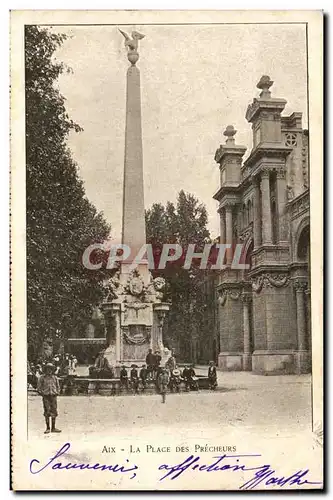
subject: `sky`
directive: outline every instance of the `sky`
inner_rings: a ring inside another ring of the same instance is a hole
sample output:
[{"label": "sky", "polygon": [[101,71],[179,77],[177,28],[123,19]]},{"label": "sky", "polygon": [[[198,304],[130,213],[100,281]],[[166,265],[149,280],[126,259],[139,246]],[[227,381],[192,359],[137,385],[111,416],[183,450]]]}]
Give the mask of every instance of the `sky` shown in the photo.
[{"label": "sky", "polygon": [[[263,74],[269,75],[273,81],[272,96],[287,99],[284,116],[296,111],[303,113],[303,127],[307,128],[306,36],[305,24],[256,24],[242,25],[221,24],[217,25],[152,25],[118,26],[129,33],[134,29],[146,35],[139,45],[140,60],[137,64],[141,74],[141,88],[145,205],[147,209],[155,202],[175,201],[180,188],[195,195],[207,207],[211,237],[219,234],[219,221],[216,201],[211,198],[219,187],[219,169],[214,160],[215,151],[224,140],[223,131],[230,123],[237,129],[236,142],[247,147],[246,158],[252,147],[252,130],[245,118],[246,108],[259,93],[256,85]],[[59,80],[59,89],[66,99],[66,107],[71,118],[85,130],[80,133],[70,133],[69,146],[78,165],[88,197],[111,225],[111,237],[119,240],[121,231],[125,128],[126,71],[129,65],[123,38],[114,25],[102,26],[81,26],[52,27],[53,31],[70,35],[55,56],[73,69],[71,73],[62,75]]]}]

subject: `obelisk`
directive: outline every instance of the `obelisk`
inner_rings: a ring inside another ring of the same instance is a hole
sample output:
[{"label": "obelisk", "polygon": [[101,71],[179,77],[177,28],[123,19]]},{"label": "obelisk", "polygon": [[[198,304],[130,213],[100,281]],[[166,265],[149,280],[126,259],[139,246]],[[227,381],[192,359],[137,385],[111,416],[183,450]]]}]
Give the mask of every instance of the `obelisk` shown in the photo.
[{"label": "obelisk", "polygon": [[159,350],[164,363],[170,354],[169,350],[164,348],[162,333],[164,319],[169,309],[169,304],[163,302],[165,281],[162,277],[154,279],[149,270],[148,261],[142,258],[142,253],[138,259],[138,253],[146,243],[144,203],[142,139],[141,118],[140,73],[136,65],[139,58],[137,41],[145,37],[136,31],[132,31],[132,38],[126,33],[120,30],[125,38],[125,46],[128,50],[127,56],[131,65],[127,71],[126,107],[125,149],[124,172],[122,238],[122,243],[131,249],[131,256],[125,261],[121,261],[120,269],[108,281],[106,287],[108,294],[103,304],[103,310],[106,320],[106,339],[108,346],[103,354],[110,364],[118,371],[120,363],[130,364],[144,362],[149,349]]},{"label": "obelisk", "polygon": [[[125,38],[125,45],[128,49],[127,57],[131,65],[127,71],[126,106],[125,144],[124,165],[123,204],[122,237],[122,243],[129,246],[131,250],[130,262],[134,258],[142,247],[146,242],[143,173],[143,158],[142,137],[140,72],[136,64],[139,58],[138,49],[138,40],[145,37],[136,31],[132,32],[132,39],[124,32],[120,30]],[[127,274],[128,267],[122,264],[122,273]]]}]

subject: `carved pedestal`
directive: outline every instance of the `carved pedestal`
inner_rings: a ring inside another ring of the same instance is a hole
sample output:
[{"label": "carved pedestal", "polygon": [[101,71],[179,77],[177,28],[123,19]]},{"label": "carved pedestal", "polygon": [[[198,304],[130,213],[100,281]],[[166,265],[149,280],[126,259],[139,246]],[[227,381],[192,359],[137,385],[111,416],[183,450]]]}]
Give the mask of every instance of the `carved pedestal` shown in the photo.
[{"label": "carved pedestal", "polygon": [[170,306],[162,301],[165,282],[163,278],[152,279],[152,276],[137,270],[123,274],[119,273],[107,283],[108,296],[103,305],[104,314],[107,318],[111,318],[107,334],[108,347],[105,352],[105,356],[114,367],[122,363],[129,364],[144,364],[146,356],[150,347],[154,351],[160,351],[162,362],[166,361],[166,351],[163,345],[162,332],[163,322]]}]

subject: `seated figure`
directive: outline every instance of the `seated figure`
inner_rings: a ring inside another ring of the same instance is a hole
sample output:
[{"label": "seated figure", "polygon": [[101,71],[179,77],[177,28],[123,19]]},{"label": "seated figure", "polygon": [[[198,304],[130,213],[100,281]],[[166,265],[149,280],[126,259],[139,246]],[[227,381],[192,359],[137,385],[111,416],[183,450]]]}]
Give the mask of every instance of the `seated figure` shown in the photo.
[{"label": "seated figure", "polygon": [[95,361],[95,362],[94,366],[89,367],[89,375],[94,378],[114,378],[114,372],[112,367],[107,359],[104,355],[104,350],[100,351]]},{"label": "seated figure", "polygon": [[125,366],[123,364],[120,371],[120,385],[122,389],[128,389],[128,374]]},{"label": "seated figure", "polygon": [[139,383],[139,378],[137,369],[137,365],[133,364],[131,367],[130,377],[131,381],[131,385],[134,392],[136,394],[138,393]]}]

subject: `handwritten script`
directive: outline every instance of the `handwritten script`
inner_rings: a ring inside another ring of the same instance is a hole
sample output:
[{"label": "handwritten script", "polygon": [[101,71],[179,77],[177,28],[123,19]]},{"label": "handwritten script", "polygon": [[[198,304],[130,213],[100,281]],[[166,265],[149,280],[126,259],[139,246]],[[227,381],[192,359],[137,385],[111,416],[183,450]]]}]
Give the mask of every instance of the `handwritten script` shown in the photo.
[{"label": "handwritten script", "polygon": [[249,490],[254,488],[260,484],[268,486],[270,485],[279,487],[295,485],[297,486],[310,485],[318,485],[322,482],[311,481],[305,477],[309,474],[309,469],[300,470],[290,475],[284,476],[277,474],[270,464],[265,464],[258,466],[252,467],[244,463],[256,457],[260,457],[260,454],[234,454],[228,455],[224,454],[219,456],[213,457],[214,461],[208,465],[200,463],[200,456],[191,455],[182,462],[176,465],[171,465],[163,464],[159,466],[159,471],[168,471],[159,479],[162,481],[168,478],[172,480],[176,479],[187,470],[194,470],[200,472],[221,472],[225,471],[234,472],[249,472],[254,473],[250,479],[239,487],[243,490]]},{"label": "handwritten script", "polygon": [[123,465],[115,464],[116,465],[94,463],[96,464],[82,463],[73,463],[69,462],[65,464],[57,460],[66,453],[67,453],[70,448],[70,443],[65,443],[47,463],[41,466],[40,465],[40,461],[36,459],[31,460],[30,465],[30,472],[33,474],[38,474],[44,471],[45,469],[50,468],[53,470],[71,470],[76,469],[81,470],[110,471],[116,473],[120,473],[124,474],[133,473],[130,477],[130,479],[134,479],[136,476],[136,472],[133,472],[138,469],[138,465],[129,466],[129,461],[130,460],[126,459],[127,464]]},{"label": "handwritten script", "polygon": [[[249,472],[249,479],[239,487],[242,490],[249,490],[253,489],[259,485],[263,486],[282,487],[294,486],[299,487],[306,485],[321,485],[323,482],[315,481],[311,481],[309,477],[309,469],[301,469],[289,475],[281,475],[269,464],[255,465],[252,460],[262,456],[259,454],[225,454],[213,457],[213,461],[210,464],[202,463],[200,456],[191,455],[181,462],[175,465],[170,465],[165,463],[158,466],[158,471],[164,471],[158,481],[163,481],[167,479],[174,480],[187,471],[194,471],[202,473],[223,472]],[[66,462],[66,455],[71,446],[70,442],[66,442],[46,463],[42,464],[39,460],[35,458],[30,461],[30,472],[33,474],[39,474],[47,469],[58,470],[80,470],[107,471],[127,475],[130,479],[134,479],[137,475],[139,468],[136,464],[131,465],[129,459],[126,459],[126,464],[78,463]]]}]

